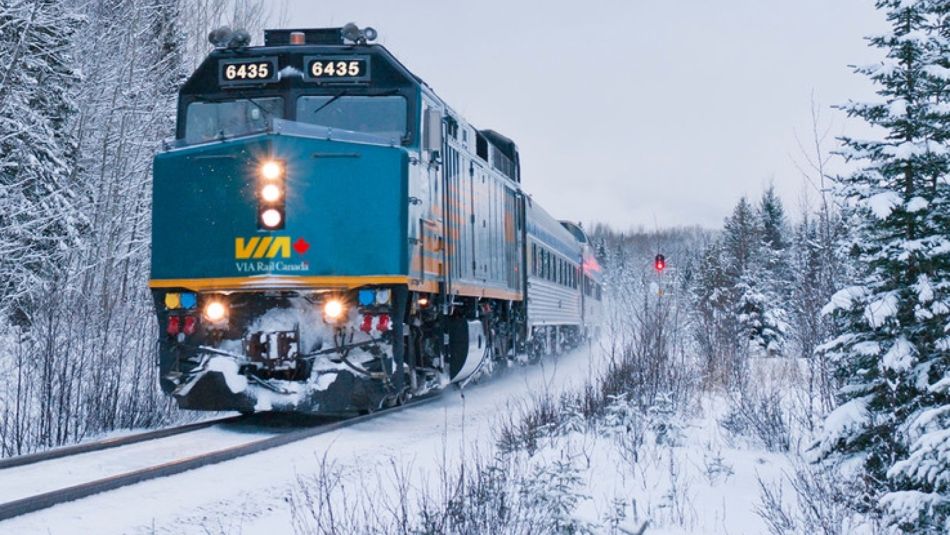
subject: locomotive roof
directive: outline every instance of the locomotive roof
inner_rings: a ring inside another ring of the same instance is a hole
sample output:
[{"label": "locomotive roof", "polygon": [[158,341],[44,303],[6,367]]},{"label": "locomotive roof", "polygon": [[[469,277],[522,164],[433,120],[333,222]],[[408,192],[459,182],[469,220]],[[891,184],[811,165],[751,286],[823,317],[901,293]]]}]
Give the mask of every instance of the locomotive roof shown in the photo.
[{"label": "locomotive roof", "polygon": [[[390,85],[426,85],[424,81],[410,71],[383,46],[376,44],[359,45],[355,44],[318,44],[265,46],[234,48],[214,48],[182,87],[182,94],[202,94],[219,86],[218,61],[224,59],[238,59],[265,56],[278,57],[281,75],[279,81],[269,85],[284,88],[288,83],[295,86],[305,84],[302,77],[304,56],[325,53],[334,54],[349,53],[372,56],[382,60],[381,64],[374,66],[373,88]],[[368,88],[370,84],[334,83],[320,83],[306,82],[306,87],[329,87],[346,88],[357,92],[362,88]],[[262,89],[264,84],[247,84],[243,89]],[[382,73],[378,68],[383,66]]]},{"label": "locomotive roof", "polygon": [[[249,93],[274,92],[292,90],[302,91],[322,89],[332,91],[345,90],[352,95],[371,94],[385,89],[404,90],[417,87],[439,102],[456,118],[460,117],[423,79],[411,71],[382,44],[345,43],[342,37],[342,28],[315,28],[311,29],[266,29],[263,46],[230,48],[220,47],[213,49],[181,88],[180,96],[187,99],[204,98],[212,99],[245,96]],[[339,55],[353,54],[373,57],[372,83],[304,80],[306,57],[320,54]],[[238,87],[225,87],[221,84],[219,66],[221,60],[236,60],[261,57],[276,58],[280,73],[277,80],[266,84],[243,84]],[[486,129],[477,131],[484,139],[517,165],[519,160],[517,145],[513,140],[493,130]],[[304,33],[306,44],[291,44],[291,33]],[[410,112],[417,105],[410,101]]]}]

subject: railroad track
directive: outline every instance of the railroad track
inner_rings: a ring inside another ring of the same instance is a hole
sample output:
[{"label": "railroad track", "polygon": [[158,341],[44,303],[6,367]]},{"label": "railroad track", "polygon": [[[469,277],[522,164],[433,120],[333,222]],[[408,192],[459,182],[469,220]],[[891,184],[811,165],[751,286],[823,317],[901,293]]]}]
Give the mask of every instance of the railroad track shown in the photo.
[{"label": "railroad track", "polygon": [[33,464],[45,461],[86,453],[90,453],[177,435],[187,433],[221,424],[235,422],[245,418],[245,415],[218,419],[194,423],[171,428],[161,429],[70,446],[52,449],[42,452],[18,456],[0,460],[0,470]]},{"label": "railroad track", "polygon": [[[436,394],[420,398],[403,405],[343,420],[288,432],[238,445],[224,448],[111,476],[34,495],[0,504],[0,521],[9,519],[71,501],[145,481],[177,474],[198,468],[231,460],[351,426],[433,401],[440,396]],[[0,465],[0,469],[37,463],[47,460],[65,457],[184,433],[243,418],[235,417],[226,419],[199,423],[168,429],[53,450],[47,452],[8,459]]]}]

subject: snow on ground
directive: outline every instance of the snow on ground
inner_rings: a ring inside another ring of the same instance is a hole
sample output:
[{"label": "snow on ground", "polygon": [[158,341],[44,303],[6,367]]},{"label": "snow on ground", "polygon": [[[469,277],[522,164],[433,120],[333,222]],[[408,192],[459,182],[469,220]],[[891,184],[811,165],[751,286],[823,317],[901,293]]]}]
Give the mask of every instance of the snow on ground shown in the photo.
[{"label": "snow on ground", "polygon": [[[393,458],[398,462],[411,462],[418,467],[434,467],[442,458],[445,444],[455,453],[454,443],[488,450],[491,445],[491,421],[508,403],[517,402],[530,392],[558,392],[561,388],[577,387],[588,378],[592,365],[593,354],[584,349],[540,365],[512,369],[496,380],[468,387],[463,398],[455,391],[446,392],[441,400],[422,406],[233,461],[202,468],[172,477],[143,483],[49,509],[0,523],[0,533],[30,534],[119,533],[232,533],[273,535],[290,531],[290,513],[286,498],[296,484],[297,475],[315,472],[317,456],[329,450],[329,457],[339,464],[369,469],[374,465],[387,466]],[[178,448],[170,438],[166,443],[170,449]]]},{"label": "snow on ground", "polygon": [[265,431],[250,431],[246,429],[212,427],[183,434],[100,451],[81,454],[28,465],[4,469],[0,481],[0,504],[94,480],[121,474],[194,455],[265,439],[275,434]]},{"label": "snow on ground", "polygon": [[620,525],[633,532],[647,522],[647,533],[679,534],[692,533],[739,535],[765,533],[768,529],[754,511],[760,497],[758,479],[777,481],[790,466],[784,455],[745,447],[735,447],[716,422],[728,409],[722,399],[708,398],[702,404],[701,413],[685,425],[679,438],[672,447],[647,441],[641,449],[639,460],[635,464],[623,455],[616,441],[601,435],[586,447],[584,441],[591,442],[590,436],[568,436],[565,444],[551,446],[553,450],[587,450],[582,460],[590,459],[590,467],[587,471],[585,493],[593,499],[581,501],[577,516],[590,522],[603,520],[612,501],[623,500],[637,512],[635,519],[628,510],[626,522]]},{"label": "snow on ground", "polygon": [[[291,532],[290,496],[298,487],[298,477],[316,474],[323,454],[355,486],[386,479],[395,466],[410,468],[416,478],[430,479],[447,460],[449,464],[476,450],[483,454],[493,450],[493,427],[499,415],[534,394],[579,388],[602,362],[597,351],[583,349],[542,365],[513,368],[500,378],[468,388],[463,399],[454,389],[435,402],[269,451],[161,480],[151,481],[0,523],[0,533],[42,534],[81,533],[231,533],[272,535]],[[679,438],[672,446],[648,438],[635,464],[624,458],[616,440],[602,433],[574,432],[544,441],[532,462],[567,456],[579,470],[584,482],[575,518],[595,523],[601,521],[618,499],[633,511],[622,525],[634,531],[648,519],[647,533],[727,533],[731,535],[762,533],[767,529],[754,511],[759,499],[757,477],[775,482],[789,466],[785,456],[731,443],[716,423],[728,408],[723,400],[707,395],[691,419],[685,420]],[[171,451],[184,451],[186,445],[171,439],[162,442]],[[40,478],[53,479],[70,471],[66,465]],[[153,451],[141,453],[144,458],[165,458]]]}]

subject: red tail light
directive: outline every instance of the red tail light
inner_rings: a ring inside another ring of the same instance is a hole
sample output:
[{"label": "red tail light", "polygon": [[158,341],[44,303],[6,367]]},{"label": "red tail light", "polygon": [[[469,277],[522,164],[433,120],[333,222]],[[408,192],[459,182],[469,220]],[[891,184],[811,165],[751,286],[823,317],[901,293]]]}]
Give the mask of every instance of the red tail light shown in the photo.
[{"label": "red tail light", "polygon": [[169,316],[167,326],[166,332],[172,336],[176,336],[180,331],[180,317],[176,316]]},{"label": "red tail light", "polygon": [[185,335],[191,335],[195,332],[197,324],[196,318],[193,316],[185,316],[184,321],[183,327],[182,331],[183,331]]},{"label": "red tail light", "polygon": [[379,318],[377,325],[377,331],[384,332],[389,330],[391,326],[390,325],[390,316],[386,314],[381,314]]},{"label": "red tail light", "polygon": [[360,326],[360,330],[368,334],[372,329],[373,316],[366,313],[363,317],[362,322]]}]

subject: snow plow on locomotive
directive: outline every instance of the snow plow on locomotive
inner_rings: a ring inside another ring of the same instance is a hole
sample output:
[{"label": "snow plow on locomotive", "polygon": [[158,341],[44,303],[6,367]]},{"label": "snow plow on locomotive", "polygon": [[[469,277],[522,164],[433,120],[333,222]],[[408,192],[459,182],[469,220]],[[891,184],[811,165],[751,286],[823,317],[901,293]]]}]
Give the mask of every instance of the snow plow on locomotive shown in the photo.
[{"label": "snow plow on locomotive", "polygon": [[200,410],[270,410],[333,414],[366,412],[467,381],[528,351],[542,353],[569,346],[591,333],[600,300],[598,270],[583,232],[575,225],[557,223],[521,190],[519,154],[514,142],[492,130],[475,130],[382,46],[371,44],[375,31],[348,25],[344,28],[266,31],[264,47],[249,47],[243,32],[215,31],[211,36],[217,47],[180,90],[177,135],[154,160],[151,286],[160,328],[159,365],[161,387],[184,408]]}]

